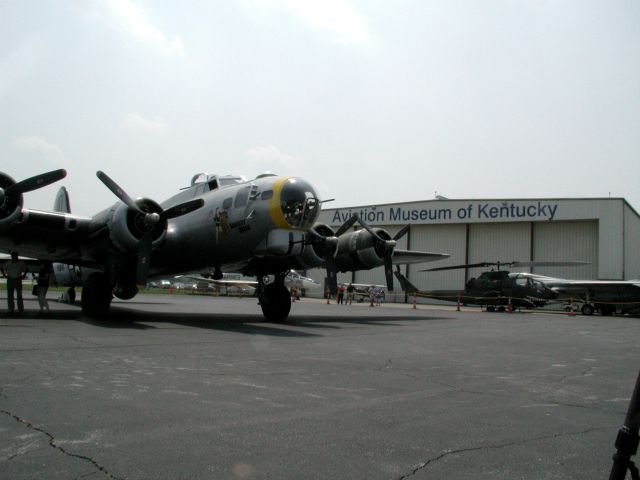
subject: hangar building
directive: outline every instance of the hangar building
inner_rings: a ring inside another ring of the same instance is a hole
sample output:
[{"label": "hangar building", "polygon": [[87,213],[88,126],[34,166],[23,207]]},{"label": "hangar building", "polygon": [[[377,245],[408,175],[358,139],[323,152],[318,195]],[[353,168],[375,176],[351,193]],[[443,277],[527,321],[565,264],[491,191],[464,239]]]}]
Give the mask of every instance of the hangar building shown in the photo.
[{"label": "hangar building", "polygon": [[[484,269],[477,268],[432,272],[420,272],[424,269],[443,266],[484,262],[535,261],[586,261],[588,265],[521,268],[516,270],[564,278],[612,280],[628,280],[640,278],[640,216],[624,198],[585,198],[581,199],[538,199],[434,200],[330,209],[322,210],[319,220],[335,230],[355,212],[371,226],[386,229],[392,236],[407,224],[411,224],[408,234],[398,241],[398,248],[451,254],[449,259],[401,267],[404,274],[420,289],[463,289],[468,278],[477,277]],[[338,273],[338,282],[345,283],[385,284],[383,268],[379,267],[368,271]],[[326,274],[323,269],[314,269],[306,273],[323,285]],[[405,294],[395,294],[388,300],[405,301]],[[396,292],[400,287],[395,279]]]}]

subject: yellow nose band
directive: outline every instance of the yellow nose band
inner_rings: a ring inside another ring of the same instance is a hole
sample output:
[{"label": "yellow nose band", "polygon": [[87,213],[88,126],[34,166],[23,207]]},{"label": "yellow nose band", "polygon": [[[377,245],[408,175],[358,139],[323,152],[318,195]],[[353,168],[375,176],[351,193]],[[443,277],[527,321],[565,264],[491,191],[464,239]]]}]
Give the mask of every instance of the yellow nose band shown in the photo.
[{"label": "yellow nose band", "polygon": [[283,177],[275,181],[272,187],[274,193],[272,198],[268,202],[268,210],[271,218],[274,224],[277,228],[284,228],[282,229],[292,228],[286,221],[280,204],[281,196],[281,192],[284,185],[291,177]]}]

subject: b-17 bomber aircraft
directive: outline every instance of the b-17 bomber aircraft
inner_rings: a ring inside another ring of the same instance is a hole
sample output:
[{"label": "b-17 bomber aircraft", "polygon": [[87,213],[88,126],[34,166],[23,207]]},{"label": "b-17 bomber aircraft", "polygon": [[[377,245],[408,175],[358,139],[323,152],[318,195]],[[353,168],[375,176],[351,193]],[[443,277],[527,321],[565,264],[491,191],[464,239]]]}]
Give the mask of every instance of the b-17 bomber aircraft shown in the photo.
[{"label": "b-17 bomber aircraft", "polygon": [[[149,198],[133,199],[104,172],[97,171],[98,178],[120,201],[89,218],[72,214],[67,207],[48,212],[23,208],[23,194],[58,181],[66,176],[66,170],[55,170],[17,182],[7,174],[0,173],[0,252],[18,251],[22,255],[40,260],[80,267],[89,273],[84,279],[81,302],[84,315],[95,318],[107,317],[113,296],[125,300],[133,298],[149,278],[198,273],[214,265],[214,278],[222,278],[223,272],[237,272],[257,277],[257,297],[265,318],[270,321],[283,321],[288,317],[291,306],[290,294],[284,284],[286,273],[292,269],[326,268],[328,284],[333,293],[337,287],[337,272],[364,270],[384,265],[388,288],[393,290],[393,261],[416,263],[447,258],[447,254],[398,250],[395,243],[408,231],[408,225],[393,237],[383,229],[372,228],[357,216],[352,216],[336,231],[323,224],[316,223],[322,202],[313,186],[302,178],[265,174],[248,181],[241,177],[195,174],[188,186],[160,204]],[[357,221],[364,228],[350,231]]]}]

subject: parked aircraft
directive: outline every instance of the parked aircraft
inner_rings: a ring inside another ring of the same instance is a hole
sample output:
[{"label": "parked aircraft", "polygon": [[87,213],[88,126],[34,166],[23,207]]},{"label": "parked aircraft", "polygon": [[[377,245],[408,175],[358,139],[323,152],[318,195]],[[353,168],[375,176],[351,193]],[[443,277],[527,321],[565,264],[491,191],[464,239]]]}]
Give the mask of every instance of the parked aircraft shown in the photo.
[{"label": "parked aircraft", "polygon": [[494,271],[484,272],[477,278],[473,278],[467,281],[463,290],[437,290],[421,291],[411,283],[397,270],[396,275],[405,291],[410,294],[416,293],[420,296],[470,305],[486,306],[488,311],[492,311],[496,309],[503,310],[510,305],[514,308],[534,308],[543,306],[557,299],[558,294],[536,280],[523,277],[519,274],[506,271]]},{"label": "parked aircraft", "polygon": [[[251,277],[246,276],[240,273],[223,273],[223,279],[213,279],[213,273],[204,273],[198,276],[188,275],[181,275],[174,278],[175,282],[185,280],[192,283],[205,285],[213,287],[224,287],[228,294],[228,288],[249,289],[253,290],[258,287],[259,282]],[[319,288],[320,284],[312,278],[305,277],[294,270],[289,270],[285,275],[284,280],[284,284],[288,289],[295,288],[298,290]]]},{"label": "parked aircraft", "polygon": [[[582,303],[582,314],[591,315],[597,310],[606,315],[619,311],[625,313],[640,310],[640,283],[636,281],[618,281],[572,280],[538,275],[525,272],[512,272],[501,270],[484,272],[477,278],[472,278],[466,282],[465,290],[442,290],[420,291],[405,278],[398,270],[396,274],[402,283],[404,290],[410,293],[417,292],[420,296],[450,301],[459,301],[464,304],[487,306],[488,310],[503,309],[509,305],[513,307],[537,308],[552,303]],[[572,266],[588,264],[584,262],[530,261],[532,262],[490,262],[442,267],[424,270],[433,271],[494,266],[498,268],[505,266],[516,267],[521,266]]]},{"label": "parked aircraft", "polygon": [[[396,248],[396,243],[408,230],[408,225],[393,237],[383,229],[372,228],[356,215],[352,216],[336,231],[323,224],[316,223],[322,203],[315,189],[305,179],[264,174],[250,181],[238,176],[194,175],[189,186],[160,204],[148,198],[133,199],[105,173],[98,171],[96,176],[121,201],[89,218],[63,212],[40,211],[23,208],[23,194],[58,181],[66,176],[66,170],[55,170],[17,182],[7,174],[0,173],[0,252],[18,251],[22,255],[42,260],[93,269],[85,278],[82,294],[82,309],[87,316],[101,318],[108,314],[113,294],[120,299],[132,299],[149,278],[197,272],[207,266],[214,265],[214,278],[222,278],[222,272],[237,272],[258,277],[257,295],[264,315],[269,321],[284,321],[290,312],[291,298],[283,280],[290,269],[326,268],[331,290],[335,293],[337,272],[364,270],[384,265],[388,289],[393,289],[393,263],[415,263],[446,258],[446,254],[405,251]],[[363,228],[349,231],[357,221]]]}]

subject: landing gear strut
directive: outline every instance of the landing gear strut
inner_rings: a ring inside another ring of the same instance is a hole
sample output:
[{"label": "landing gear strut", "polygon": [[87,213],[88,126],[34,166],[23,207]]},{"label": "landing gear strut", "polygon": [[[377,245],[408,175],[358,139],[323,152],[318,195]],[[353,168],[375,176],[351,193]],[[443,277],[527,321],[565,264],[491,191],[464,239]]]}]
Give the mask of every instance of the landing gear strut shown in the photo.
[{"label": "landing gear strut", "polygon": [[285,273],[277,274],[272,283],[266,284],[264,277],[261,277],[258,289],[258,299],[264,315],[267,321],[274,322],[283,322],[288,317],[291,307],[291,299],[289,291],[284,285]]},{"label": "landing gear strut", "polygon": [[107,317],[110,308],[110,304],[112,299],[111,286],[106,275],[102,273],[93,273],[87,280],[82,290],[81,300],[82,310],[85,315],[91,318],[101,319]]}]

